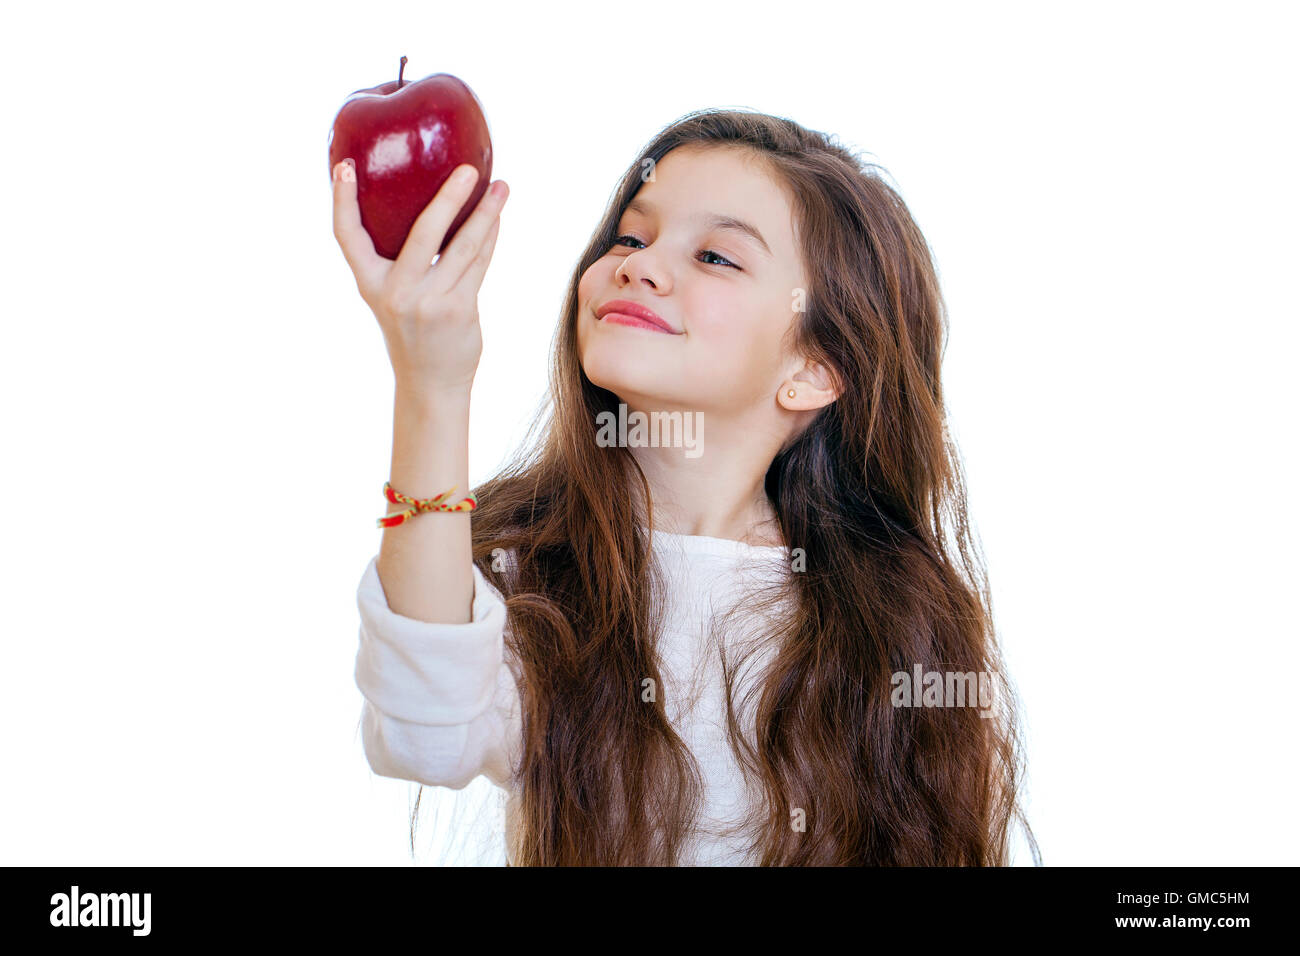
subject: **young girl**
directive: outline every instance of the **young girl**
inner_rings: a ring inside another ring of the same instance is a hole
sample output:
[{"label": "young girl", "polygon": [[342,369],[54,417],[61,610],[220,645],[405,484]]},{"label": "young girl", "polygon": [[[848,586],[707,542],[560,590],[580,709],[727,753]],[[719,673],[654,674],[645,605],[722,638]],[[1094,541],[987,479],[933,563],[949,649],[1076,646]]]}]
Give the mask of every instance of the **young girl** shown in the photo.
[{"label": "young girl", "polygon": [[[395,263],[378,256],[360,222],[353,169],[334,181],[335,234],[385,337],[395,384],[392,520],[357,589],[361,623],[357,670],[366,758],[377,774],[457,789],[483,774],[506,791],[509,865],[1006,865],[1023,769],[1014,696],[1001,670],[982,562],[967,525],[960,464],[946,428],[940,371],[947,317],[929,248],[899,195],[866,163],[825,135],[761,112],[702,110],[661,131],[630,166],[571,277],[551,367],[551,415],[528,451],[466,497],[469,391],[482,347],[475,299],[494,248],[505,189],[496,182],[432,267],[430,262],[475,181],[450,180],[422,214]],[[970,700],[952,698],[964,677]]]}]

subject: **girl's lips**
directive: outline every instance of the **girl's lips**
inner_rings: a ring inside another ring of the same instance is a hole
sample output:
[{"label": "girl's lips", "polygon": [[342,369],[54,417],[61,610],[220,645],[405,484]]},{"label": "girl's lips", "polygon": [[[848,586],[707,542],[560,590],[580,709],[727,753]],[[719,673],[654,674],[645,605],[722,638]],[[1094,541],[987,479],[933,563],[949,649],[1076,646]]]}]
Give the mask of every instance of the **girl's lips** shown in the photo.
[{"label": "girl's lips", "polygon": [[675,334],[651,322],[629,315],[612,310],[604,315],[601,321],[643,329],[662,334]]},{"label": "girl's lips", "polygon": [[[649,307],[630,300],[614,299],[601,304],[595,311],[596,318],[599,320],[613,313],[618,313],[625,319],[634,319],[652,326],[658,330],[674,334],[681,334]],[[630,324],[625,321],[619,324]]]}]

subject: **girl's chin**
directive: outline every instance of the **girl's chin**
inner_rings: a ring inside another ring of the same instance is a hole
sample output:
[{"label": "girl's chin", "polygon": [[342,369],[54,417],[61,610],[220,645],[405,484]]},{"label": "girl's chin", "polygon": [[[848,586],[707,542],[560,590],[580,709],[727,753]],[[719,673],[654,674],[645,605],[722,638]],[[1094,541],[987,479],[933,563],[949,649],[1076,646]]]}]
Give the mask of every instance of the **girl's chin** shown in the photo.
[{"label": "girl's chin", "polygon": [[631,350],[621,347],[611,347],[611,343],[590,343],[581,358],[582,364],[589,378],[596,382],[598,376],[607,380],[632,384],[652,385],[659,382],[661,386],[681,377],[681,362],[660,358],[647,349]]}]

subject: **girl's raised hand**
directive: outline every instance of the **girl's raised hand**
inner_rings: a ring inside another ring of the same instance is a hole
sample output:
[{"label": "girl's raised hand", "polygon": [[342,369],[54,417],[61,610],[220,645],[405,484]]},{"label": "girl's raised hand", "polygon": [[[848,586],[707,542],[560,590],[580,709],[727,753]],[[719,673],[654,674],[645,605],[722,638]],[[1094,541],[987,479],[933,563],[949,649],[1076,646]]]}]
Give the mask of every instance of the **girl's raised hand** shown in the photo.
[{"label": "girl's raised hand", "polygon": [[448,228],[475,186],[478,171],[468,164],[456,168],[415,222],[395,262],[379,255],[361,221],[354,170],[346,159],[333,168],[333,230],[354,277],[360,294],[379,322],[399,388],[429,393],[470,388],[482,350],[476,298],[494,249],[508,188],[500,179],[485,194],[438,259],[431,264]]}]

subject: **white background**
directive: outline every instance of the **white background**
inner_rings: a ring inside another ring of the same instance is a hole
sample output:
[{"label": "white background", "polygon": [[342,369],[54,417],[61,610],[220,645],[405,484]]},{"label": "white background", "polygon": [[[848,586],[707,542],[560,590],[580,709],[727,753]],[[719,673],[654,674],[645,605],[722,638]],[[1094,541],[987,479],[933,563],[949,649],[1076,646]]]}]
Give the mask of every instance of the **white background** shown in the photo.
[{"label": "white background", "polygon": [[494,172],[512,191],[480,301],[485,345],[472,405],[471,481],[483,481],[514,446],[546,385],[546,360],[568,276],[621,173],[658,129],[699,106],[745,106],[787,116],[869,152],[889,171],[935,251],[952,321],[943,377],[1012,677],[1021,691],[1029,740],[1029,810],[1047,864],[1274,864],[1295,863],[1295,402],[1297,214],[1293,6],[1279,3],[953,4],[449,4],[387,0],[382,4],[20,5],[6,12],[3,34],[3,349],[3,691],[0,695],[0,863],[58,865],[412,863],[406,814],[416,786],[372,775],[360,748],[355,586],[379,542],[391,441],[392,377],[381,337],[332,236],[326,136],[347,94],[392,79],[404,53],[408,80],[443,71],[464,78],[485,104],[495,148]]}]

